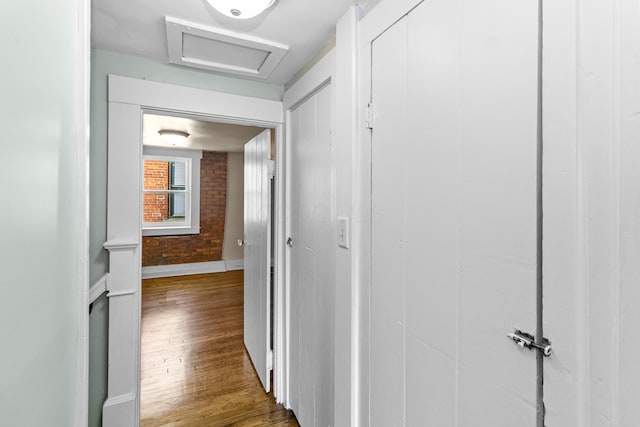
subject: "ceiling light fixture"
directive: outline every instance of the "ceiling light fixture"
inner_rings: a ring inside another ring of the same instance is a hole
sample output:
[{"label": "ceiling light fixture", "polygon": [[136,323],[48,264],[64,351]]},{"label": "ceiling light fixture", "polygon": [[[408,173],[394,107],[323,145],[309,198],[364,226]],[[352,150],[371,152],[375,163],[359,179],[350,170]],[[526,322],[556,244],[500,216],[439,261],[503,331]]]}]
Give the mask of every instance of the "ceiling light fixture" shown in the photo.
[{"label": "ceiling light fixture", "polygon": [[210,5],[221,13],[227,16],[238,19],[247,19],[252,18],[260,14],[273,5],[276,0],[207,0]]},{"label": "ceiling light fixture", "polygon": [[163,140],[168,143],[172,145],[182,145],[186,144],[187,138],[191,135],[188,133],[183,131],[163,129],[158,131],[158,133]]}]

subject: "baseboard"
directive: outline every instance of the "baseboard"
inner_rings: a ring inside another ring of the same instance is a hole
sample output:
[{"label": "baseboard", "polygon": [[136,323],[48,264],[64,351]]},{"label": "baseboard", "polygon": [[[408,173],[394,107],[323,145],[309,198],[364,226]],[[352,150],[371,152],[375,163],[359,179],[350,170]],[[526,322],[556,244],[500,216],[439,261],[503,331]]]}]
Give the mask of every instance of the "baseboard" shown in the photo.
[{"label": "baseboard", "polygon": [[227,271],[238,270],[243,270],[244,268],[244,260],[242,259],[238,259],[236,260],[225,260],[226,269]]},{"label": "baseboard", "polygon": [[178,264],[155,266],[142,267],[142,279],[180,276],[198,274],[212,273],[243,269],[243,260],[234,260],[232,261],[221,261],[205,262]]}]

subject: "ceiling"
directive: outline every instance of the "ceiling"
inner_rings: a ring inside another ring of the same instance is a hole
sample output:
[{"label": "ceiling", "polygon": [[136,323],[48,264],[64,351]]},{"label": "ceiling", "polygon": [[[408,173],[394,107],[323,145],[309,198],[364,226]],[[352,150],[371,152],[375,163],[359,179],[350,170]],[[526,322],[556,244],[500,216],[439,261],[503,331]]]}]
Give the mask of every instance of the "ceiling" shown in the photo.
[{"label": "ceiling", "polygon": [[225,16],[215,10],[204,0],[92,0],[92,47],[149,58],[169,63],[165,20],[167,16],[211,27],[215,27],[264,39],[289,46],[290,49],[282,61],[265,81],[274,84],[286,84],[322,50],[335,36],[335,25],[351,4],[368,2],[353,0],[277,0],[275,4],[263,14],[249,20],[237,20]]},{"label": "ceiling", "polygon": [[244,144],[263,131],[264,128],[231,124],[219,123],[189,118],[150,114],[145,114],[143,120],[143,144],[150,146],[172,147],[160,138],[158,131],[162,129],[185,131],[190,134],[185,145],[174,148],[187,148],[223,152],[244,152]]}]

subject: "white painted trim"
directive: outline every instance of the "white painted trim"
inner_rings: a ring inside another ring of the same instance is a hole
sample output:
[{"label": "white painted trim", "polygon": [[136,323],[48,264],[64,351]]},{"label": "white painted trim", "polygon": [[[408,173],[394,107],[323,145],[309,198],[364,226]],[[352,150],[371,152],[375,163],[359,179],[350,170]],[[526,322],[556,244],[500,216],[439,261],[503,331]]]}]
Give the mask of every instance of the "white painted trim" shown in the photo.
[{"label": "white painted trim", "polygon": [[197,274],[215,273],[228,271],[227,270],[225,261],[214,261],[210,262],[205,262],[189,263],[142,267],[142,279],[181,276]]},{"label": "white painted trim", "polygon": [[104,275],[90,287],[89,292],[89,304],[91,304],[97,300],[101,295],[107,291],[108,281],[109,274],[108,273]]},{"label": "white painted trim", "polygon": [[188,225],[174,225],[170,222],[147,223],[143,223],[142,236],[194,235],[200,233],[200,204],[201,168],[202,150],[192,150],[150,146],[143,146],[143,160],[157,160],[170,161],[180,159],[184,159],[187,163],[189,187],[188,198],[189,202],[186,208],[187,216],[189,219]]},{"label": "white painted trim", "polygon": [[111,298],[130,295],[135,295],[136,293],[136,289],[124,289],[126,290],[116,291],[112,291],[107,294],[107,297]]},{"label": "white painted trim", "polygon": [[123,239],[115,239],[113,240],[109,240],[103,244],[104,248],[109,251],[128,250],[134,249],[139,246],[139,241],[135,240]]},{"label": "white painted trim", "polygon": [[359,38],[361,45],[370,45],[371,41],[378,37],[382,33],[397,21],[410,12],[414,8],[425,0],[405,0],[381,1],[360,21],[359,30]]},{"label": "white painted trim", "polygon": [[[358,70],[357,66],[358,28],[361,11],[357,5],[350,8],[338,23],[336,29],[337,44],[336,48],[335,119],[336,171],[337,189],[336,214],[348,218],[353,229],[356,208],[357,196],[355,189],[357,170],[354,166],[356,162],[359,130],[358,123]],[[350,242],[350,250],[339,249],[336,256],[336,270],[339,275],[336,280],[335,301],[335,341],[336,339],[334,422],[335,426],[359,426],[358,409],[362,398],[359,386],[359,343],[358,338],[361,333],[358,321],[359,309],[357,278],[358,264],[356,260],[361,250],[359,246]],[[346,171],[344,164],[351,166]]]},{"label": "white painted trim", "polygon": [[[290,295],[291,271],[291,252],[286,244],[286,240],[292,236],[292,228],[290,211],[291,189],[290,179],[286,178],[292,176],[291,171],[291,155],[289,149],[289,142],[292,138],[289,123],[291,123],[291,110],[285,111],[285,135],[283,143],[283,148],[280,153],[281,167],[285,173],[285,180],[280,185],[283,192],[283,202],[284,216],[282,223],[284,230],[283,236],[285,241],[282,251],[284,255],[284,265],[285,265],[282,290],[283,294],[283,302],[284,306],[283,311],[285,315],[282,319],[284,323],[284,341],[286,348],[284,355],[284,365],[283,376],[285,391],[282,397],[282,403],[287,408],[291,408],[289,392],[291,388],[290,383],[290,356],[291,350],[289,346],[291,334],[291,299]],[[279,355],[276,352],[276,365],[277,367]]]},{"label": "white painted trim", "polygon": [[76,0],[76,26],[75,31],[74,62],[75,86],[72,98],[75,106],[75,168],[77,187],[77,248],[78,254],[76,275],[77,279],[78,293],[77,305],[78,335],[76,352],[77,362],[76,366],[74,423],[74,427],[84,427],[88,426],[89,410],[89,313],[87,307],[89,284],[89,240],[90,236],[89,223],[89,177],[90,151],[89,147],[90,101],[90,50],[91,1],[86,0]]},{"label": "white painted trim", "polygon": [[297,104],[299,104],[330,81],[334,74],[336,65],[336,49],[334,48],[329,52],[312,68],[285,92],[283,99],[283,103],[285,111],[293,110]]},{"label": "white painted trim", "polygon": [[285,188],[288,177],[286,173],[286,160],[284,126],[280,125],[276,128],[275,178],[275,190],[272,201],[275,205],[275,228],[273,237],[274,241],[273,263],[274,267],[274,311],[273,316],[274,320],[273,377],[273,391],[274,397],[278,403],[283,403],[288,409],[288,363],[289,339],[286,282],[287,284],[287,250],[286,241],[287,235],[286,225],[287,217]]},{"label": "white painted trim", "polygon": [[227,260],[223,261],[225,262],[226,271],[243,270],[244,268],[244,260],[242,259],[238,259],[236,260]]},{"label": "white painted trim", "polygon": [[[140,245],[141,237],[142,205],[141,191],[142,181],[142,114],[148,111],[158,111],[169,112],[184,116],[196,116],[211,120],[281,129],[283,114],[281,102],[267,100],[110,75],[109,79],[108,168],[107,242],[105,246],[109,251],[109,349],[108,400],[104,407],[103,420],[104,427],[137,427],[139,423],[140,352],[140,286],[142,274]],[[118,399],[122,396],[133,396],[131,401],[121,405]]]},{"label": "white painted trim", "polygon": [[246,121],[260,125],[281,123],[283,119],[282,102],[186,87],[146,80],[142,80],[114,75],[108,75],[109,87],[108,102],[128,104],[159,110],[181,112],[185,114],[192,114],[234,119],[238,121]]}]

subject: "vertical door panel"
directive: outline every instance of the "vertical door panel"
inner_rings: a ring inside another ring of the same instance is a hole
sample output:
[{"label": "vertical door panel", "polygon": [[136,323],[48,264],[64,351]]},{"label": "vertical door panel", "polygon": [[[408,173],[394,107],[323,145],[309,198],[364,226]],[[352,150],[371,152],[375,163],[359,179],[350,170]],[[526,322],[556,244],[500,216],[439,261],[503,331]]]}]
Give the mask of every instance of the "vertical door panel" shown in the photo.
[{"label": "vertical door panel", "polygon": [[405,350],[406,321],[405,316],[405,283],[406,203],[407,113],[407,20],[403,19],[376,40],[372,54],[373,64],[372,76],[374,87],[375,128],[372,149],[372,210],[371,311],[370,366],[371,426],[404,426]]},{"label": "vertical door panel", "polygon": [[428,2],[408,16],[408,131],[406,179],[407,227],[406,275],[407,287],[407,375],[406,395],[407,425],[414,425],[426,417],[432,425],[455,426],[456,414],[457,348],[458,318],[459,237],[460,171],[460,86],[460,28],[456,23],[461,13],[461,0]]},{"label": "vertical door panel", "polygon": [[245,145],[244,176],[245,187],[244,198],[245,219],[244,223],[245,235],[244,262],[245,273],[244,282],[244,342],[250,357],[262,384],[266,391],[270,391],[270,370],[268,359],[270,352],[270,247],[270,221],[271,205],[269,166],[270,140],[270,130],[266,130]]},{"label": "vertical door panel", "polygon": [[291,318],[290,400],[292,408],[301,425],[306,427],[333,425],[333,387],[334,323],[333,304],[334,300],[336,231],[333,219],[332,208],[335,198],[331,168],[331,86],[326,86],[291,112],[289,149],[291,162],[290,206],[292,247],[290,260],[291,276],[290,284]]},{"label": "vertical door panel", "polygon": [[536,324],[535,241],[536,56],[537,16],[536,3],[515,5],[508,1],[436,0],[422,3],[372,43],[372,95],[375,114],[372,134],[371,375],[371,425],[506,426],[535,426],[536,372],[535,353],[517,347],[505,337],[515,327],[533,330]]},{"label": "vertical door panel", "polygon": [[[481,3],[466,0],[462,19],[462,114],[461,180],[465,193],[462,210],[460,305],[460,385],[461,424],[476,423],[481,420],[490,425],[534,425],[536,404],[535,378],[536,374],[535,353],[516,347],[503,336],[516,326],[533,332],[536,324],[536,288],[535,273],[536,239],[536,183],[537,2],[517,4],[506,0],[497,0]],[[497,411],[488,411],[487,407],[496,407]]]}]

